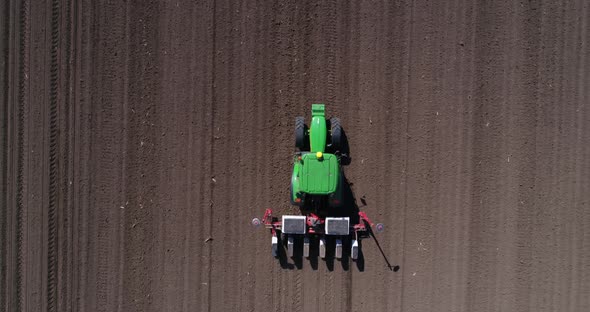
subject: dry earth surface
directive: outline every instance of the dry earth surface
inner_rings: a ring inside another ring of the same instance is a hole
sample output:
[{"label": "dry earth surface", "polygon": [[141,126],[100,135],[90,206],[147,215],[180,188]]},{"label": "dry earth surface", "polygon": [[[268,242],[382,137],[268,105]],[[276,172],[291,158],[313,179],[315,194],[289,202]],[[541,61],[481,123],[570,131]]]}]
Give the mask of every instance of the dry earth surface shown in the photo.
[{"label": "dry earth surface", "polygon": [[[559,1],[206,1],[8,0],[0,2],[1,124],[0,201],[0,310],[8,311],[590,311],[590,3],[585,0]],[[287,262],[271,258],[269,233],[251,228],[250,220],[270,206],[280,213],[297,213],[288,201],[295,115],[310,116],[310,103],[326,102],[329,115],[339,116],[350,141],[352,162],[344,169],[360,208],[387,227],[385,232],[363,242],[363,261]]]}]

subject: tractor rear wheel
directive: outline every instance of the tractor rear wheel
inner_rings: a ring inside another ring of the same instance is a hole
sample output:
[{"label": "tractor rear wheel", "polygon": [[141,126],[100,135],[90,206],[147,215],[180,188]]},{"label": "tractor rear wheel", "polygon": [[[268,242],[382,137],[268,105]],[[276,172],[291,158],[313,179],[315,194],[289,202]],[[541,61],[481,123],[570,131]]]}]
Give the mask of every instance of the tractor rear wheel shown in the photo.
[{"label": "tractor rear wheel", "polygon": [[301,151],[304,151],[306,147],[306,128],[304,120],[304,117],[296,117],[295,124],[295,144],[297,148]]},{"label": "tractor rear wheel", "polygon": [[331,133],[331,145],[333,150],[336,151],[340,150],[341,146],[342,135],[342,131],[339,118],[333,117],[330,119]]}]

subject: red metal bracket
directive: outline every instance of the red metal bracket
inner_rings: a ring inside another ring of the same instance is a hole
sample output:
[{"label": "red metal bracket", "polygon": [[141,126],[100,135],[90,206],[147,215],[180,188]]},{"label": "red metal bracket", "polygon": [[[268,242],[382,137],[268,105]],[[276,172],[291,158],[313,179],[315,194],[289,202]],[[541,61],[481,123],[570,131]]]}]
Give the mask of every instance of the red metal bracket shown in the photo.
[{"label": "red metal bracket", "polygon": [[267,225],[270,225],[272,222],[272,209],[268,208],[267,208],[264,215],[262,219],[262,222]]},{"label": "red metal bracket", "polygon": [[358,213],[360,218],[361,218],[361,220],[365,221],[371,226],[373,226],[374,225],[368,217],[365,212],[360,212]]}]

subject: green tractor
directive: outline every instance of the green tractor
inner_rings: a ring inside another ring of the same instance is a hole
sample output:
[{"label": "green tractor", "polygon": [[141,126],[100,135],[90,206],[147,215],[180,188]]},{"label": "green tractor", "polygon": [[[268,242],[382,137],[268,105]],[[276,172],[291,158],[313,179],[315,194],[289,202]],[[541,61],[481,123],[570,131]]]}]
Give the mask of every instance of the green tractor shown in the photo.
[{"label": "green tractor", "polygon": [[295,154],[293,171],[291,181],[291,204],[298,206],[311,209],[320,215],[329,215],[327,208],[335,208],[340,206],[342,202],[343,175],[341,171],[341,159],[342,131],[339,119],[334,117],[327,121],[325,117],[325,106],[321,104],[313,104],[311,125],[309,129],[305,124],[303,117],[296,117],[295,128],[295,144],[299,151]]},{"label": "green tractor", "polygon": [[295,124],[295,145],[298,150],[295,154],[293,171],[291,176],[290,199],[291,204],[299,207],[303,215],[283,215],[281,220],[272,216],[272,209],[267,209],[262,219],[254,218],[251,223],[255,226],[263,225],[272,231],[272,253],[276,258],[279,254],[279,237],[286,243],[288,257],[294,257],[295,241],[303,241],[303,257],[310,257],[310,241],[317,238],[319,250],[318,255],[325,259],[328,240],[333,240],[335,247],[334,255],[338,260],[343,257],[343,244],[350,242],[350,256],[355,261],[359,255],[359,239],[367,236],[374,225],[377,233],[383,231],[383,224],[373,224],[364,212],[358,212],[358,218],[354,215],[350,215],[351,207],[355,203],[347,203],[343,201],[344,190],[346,186],[342,169],[342,162],[347,156],[344,152],[346,143],[339,119],[334,117],[328,120],[325,116],[325,106],[321,104],[312,104],[312,116],[310,126],[306,126],[304,117],[296,117]]}]

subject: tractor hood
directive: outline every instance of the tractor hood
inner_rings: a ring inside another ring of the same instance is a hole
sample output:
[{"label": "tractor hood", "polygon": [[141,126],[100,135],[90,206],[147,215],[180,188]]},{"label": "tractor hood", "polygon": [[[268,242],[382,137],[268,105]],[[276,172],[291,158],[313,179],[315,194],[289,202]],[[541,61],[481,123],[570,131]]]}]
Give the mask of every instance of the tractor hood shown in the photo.
[{"label": "tractor hood", "polygon": [[318,158],[316,153],[307,153],[302,155],[302,158],[299,164],[301,166],[299,171],[300,177],[300,190],[305,193],[312,194],[318,194],[322,195],[327,194],[335,193],[340,177],[340,172],[338,160],[336,156],[332,154],[322,154],[322,156]]}]

